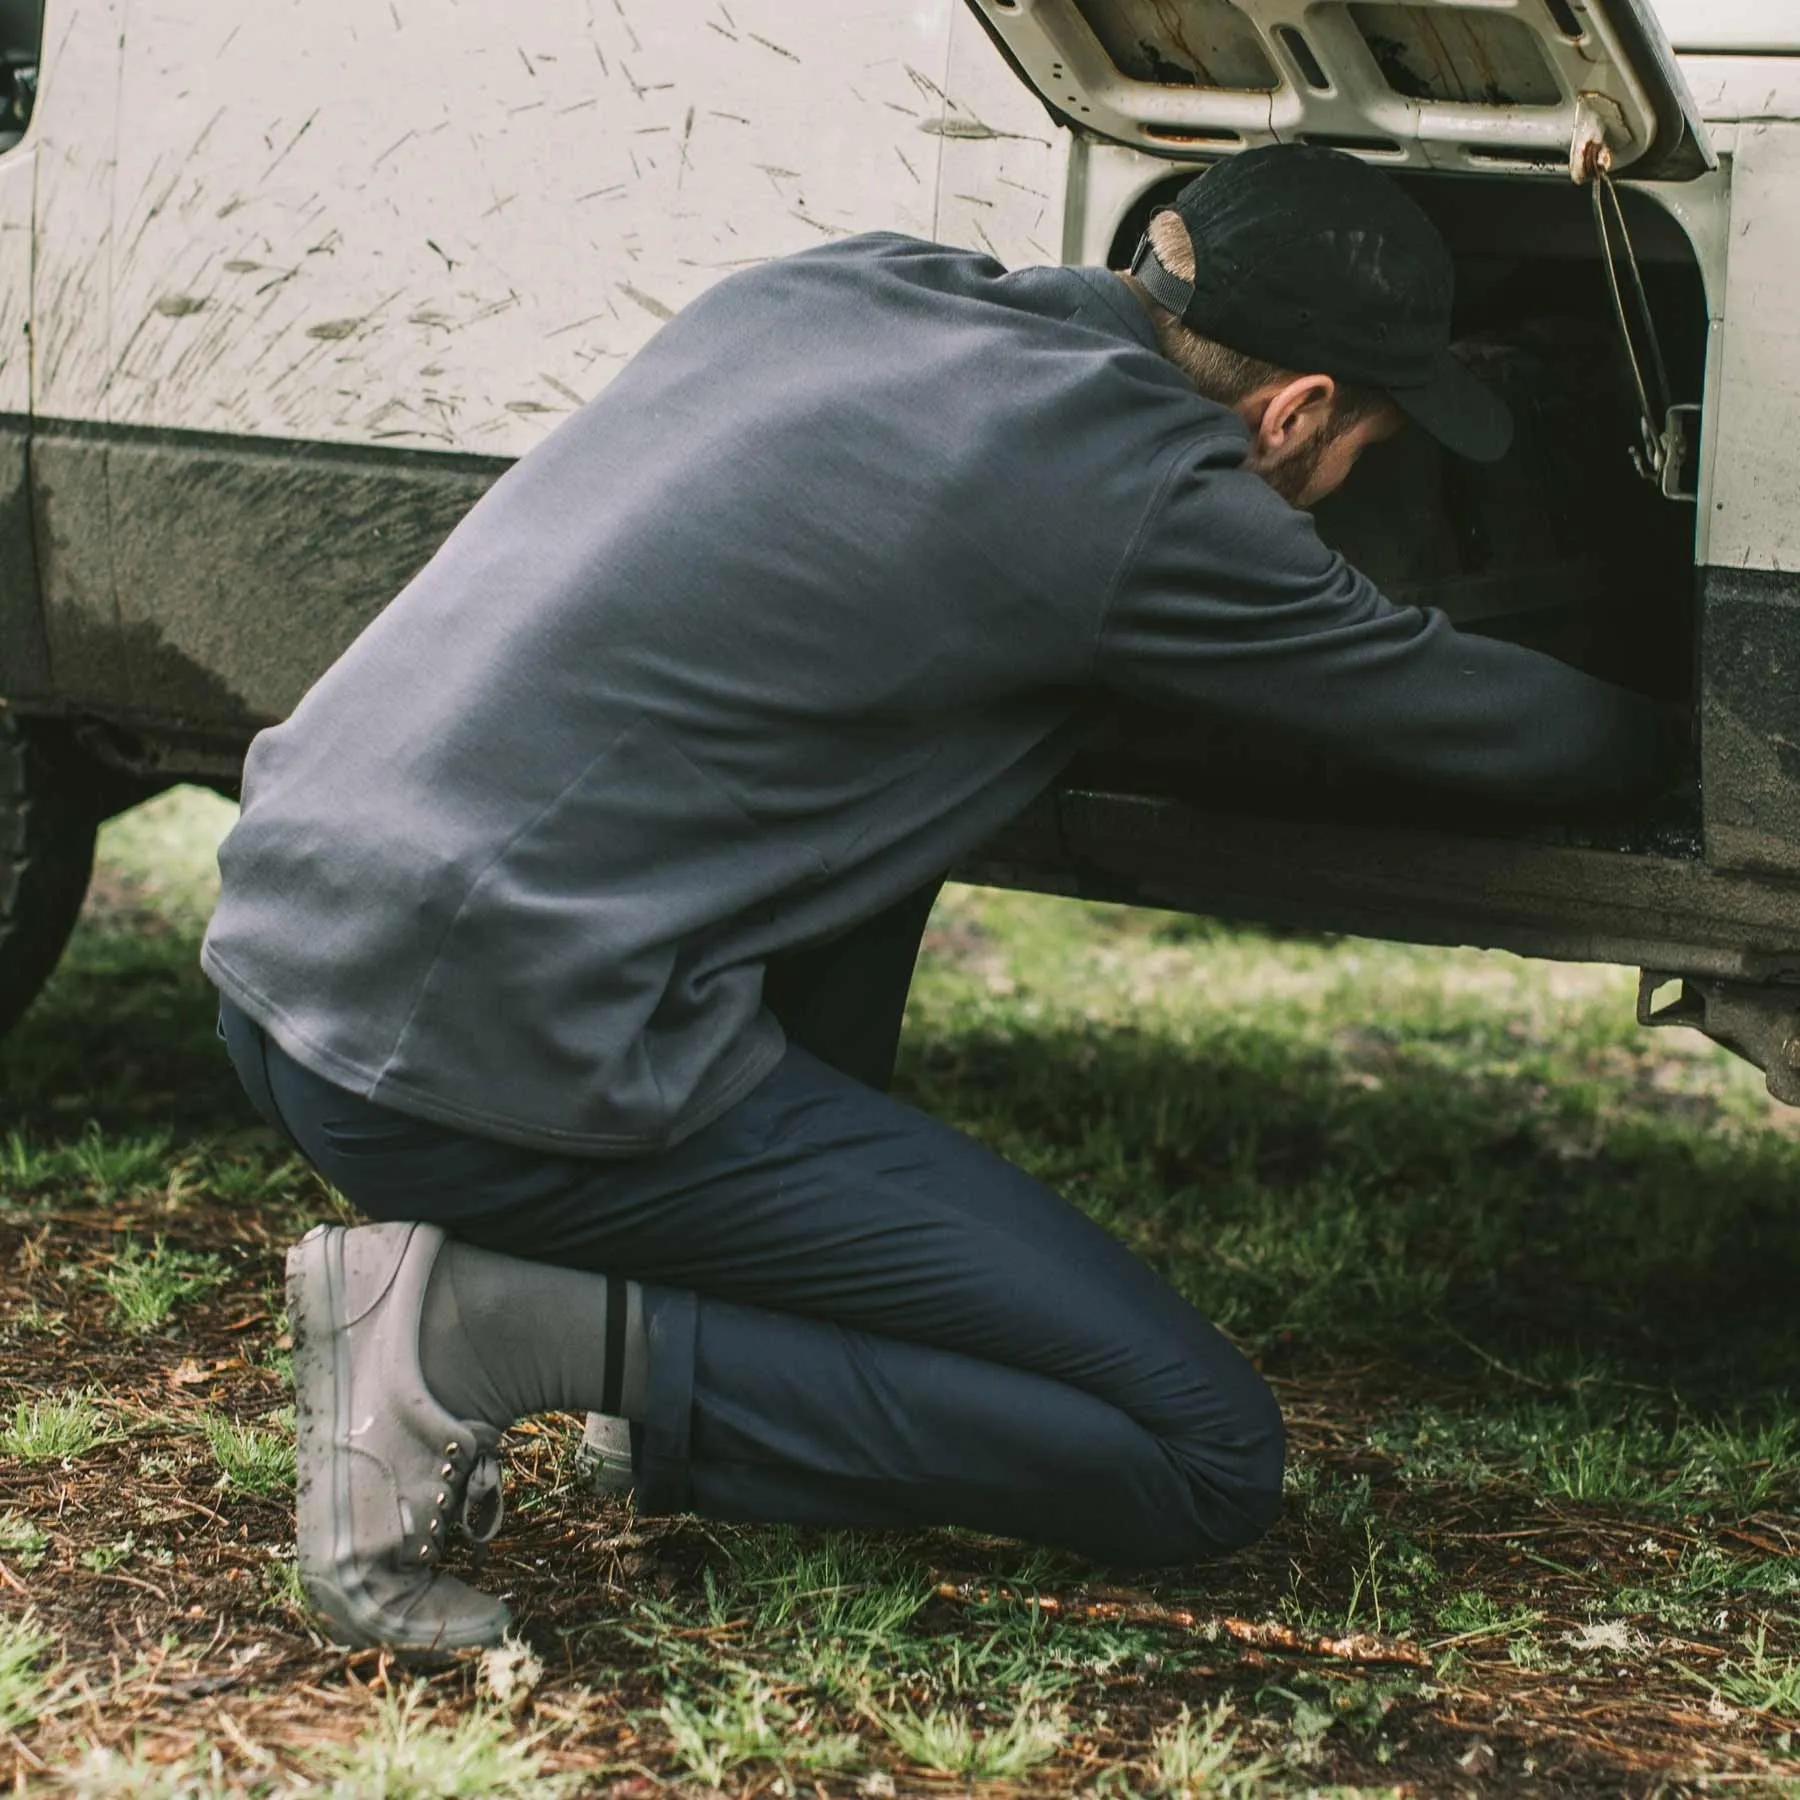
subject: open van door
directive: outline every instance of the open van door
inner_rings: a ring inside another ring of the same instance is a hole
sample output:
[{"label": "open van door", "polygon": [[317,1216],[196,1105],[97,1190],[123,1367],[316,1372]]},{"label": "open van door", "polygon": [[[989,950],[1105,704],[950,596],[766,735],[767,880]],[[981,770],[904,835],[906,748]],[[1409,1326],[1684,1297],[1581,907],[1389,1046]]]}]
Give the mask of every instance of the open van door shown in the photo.
[{"label": "open van door", "polygon": [[1143,150],[1174,156],[1213,155],[1273,142],[1321,143],[1399,166],[1474,173],[1566,174],[1576,141],[1603,136],[1614,173],[1636,179],[1688,180],[1717,165],[1698,112],[1648,0],[1210,0],[968,0],[1012,64],[1063,125]]}]

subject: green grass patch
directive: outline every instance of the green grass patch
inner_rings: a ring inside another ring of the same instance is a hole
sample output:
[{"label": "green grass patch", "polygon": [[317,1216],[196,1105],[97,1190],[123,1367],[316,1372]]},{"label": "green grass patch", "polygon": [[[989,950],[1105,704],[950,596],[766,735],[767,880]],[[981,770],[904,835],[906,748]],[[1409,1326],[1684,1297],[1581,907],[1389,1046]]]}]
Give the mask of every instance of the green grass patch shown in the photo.
[{"label": "green grass patch", "polygon": [[1015,1780],[1056,1756],[1069,1734],[1069,1722],[1063,1709],[1046,1706],[1033,1696],[1007,1704],[988,1703],[986,1720],[978,1726],[967,1708],[946,1706],[915,1710],[907,1704],[893,1710],[877,1709],[874,1715],[894,1747],[913,1764],[932,1773],[976,1780]]},{"label": "green grass patch", "polygon": [[292,1492],[295,1480],[296,1455],[291,1410],[284,1410],[276,1427],[261,1427],[240,1423],[215,1414],[203,1419],[203,1429],[213,1457],[220,1469],[220,1484],[229,1490],[260,1498],[275,1498]]},{"label": "green grass patch", "polygon": [[1521,1389],[1478,1413],[1432,1408],[1395,1412],[1371,1434],[1371,1444],[1393,1456],[1403,1477],[1421,1483],[1449,1483],[1472,1493],[1494,1484],[1522,1484],[1551,1499],[1675,1515],[1717,1512],[1745,1518],[1771,1505],[1800,1503],[1800,1407],[1785,1393],[1771,1395],[1765,1417],[1755,1422],[1736,1410],[1706,1418],[1688,1417],[1667,1401],[1653,1403],[1641,1395],[1619,1398],[1602,1377],[1593,1383],[1593,1397],[1579,1389],[1557,1400]]},{"label": "green grass patch", "polygon": [[271,1551],[268,1564],[261,1578],[266,1607],[274,1612],[303,1615],[308,1608],[298,1566],[297,1556],[290,1547],[286,1553]]},{"label": "green grass patch", "polygon": [[442,1724],[433,1719],[424,1686],[415,1685],[381,1700],[372,1726],[351,1745],[313,1757],[310,1768],[320,1800],[538,1800],[552,1800],[574,1784],[547,1771],[537,1739],[518,1734],[507,1717],[477,1706]]},{"label": "green grass patch", "polygon": [[18,1732],[33,1723],[47,1704],[53,1684],[52,1661],[53,1638],[39,1626],[33,1614],[12,1618],[0,1618],[0,1732]]},{"label": "green grass patch", "polygon": [[222,1750],[203,1736],[187,1753],[174,1759],[154,1755],[148,1747],[136,1745],[127,1750],[101,1746],[90,1749],[64,1773],[68,1791],[87,1800],[251,1800],[280,1791],[275,1781],[245,1780],[228,1771]]},{"label": "green grass patch", "polygon": [[110,1137],[91,1124],[66,1154],[70,1171],[98,1202],[105,1203],[125,1198],[147,1189],[156,1191],[169,1180],[172,1135],[157,1131],[141,1137]]},{"label": "green grass patch", "polygon": [[1229,1703],[1221,1702],[1196,1717],[1184,1703],[1176,1720],[1156,1733],[1152,1741],[1149,1772],[1153,1791],[1172,1800],[1195,1800],[1204,1795],[1213,1800],[1250,1800],[1269,1791],[1268,1780],[1275,1768],[1274,1759],[1265,1755],[1246,1757],[1239,1753],[1240,1728],[1227,1729],[1233,1711]]},{"label": "green grass patch", "polygon": [[1699,1678],[1724,1703],[1761,1714],[1784,1727],[1800,1726],[1800,1654],[1774,1652],[1769,1645],[1769,1625],[1765,1619],[1744,1642],[1744,1654],[1723,1661],[1711,1678]]},{"label": "green grass patch", "polygon": [[120,1539],[110,1543],[95,1545],[80,1553],[77,1558],[78,1564],[96,1574],[107,1574],[129,1562],[137,1549],[136,1533],[128,1532]]},{"label": "green grass patch", "polygon": [[809,1713],[778,1697],[762,1677],[744,1674],[726,1688],[703,1696],[670,1694],[658,1714],[679,1766],[700,1781],[718,1788],[733,1771],[748,1763],[769,1762],[787,1770],[842,1771],[863,1761],[863,1745],[856,1733],[818,1729]]},{"label": "green grass patch", "polygon": [[0,1513],[0,1556],[20,1571],[29,1572],[44,1561],[50,1537],[35,1522],[16,1510],[9,1509]]},{"label": "green grass patch", "polygon": [[90,1397],[80,1393],[16,1402],[10,1420],[0,1424],[0,1455],[34,1463],[75,1460],[118,1435],[106,1416]]},{"label": "green grass patch", "polygon": [[204,1297],[226,1281],[226,1270],[217,1255],[172,1249],[159,1234],[148,1249],[128,1235],[108,1265],[94,1272],[93,1281],[110,1297],[118,1323],[129,1332],[149,1332],[166,1322],[178,1304]]},{"label": "green grass patch", "polygon": [[[1217,1319],[1261,1349],[1416,1357],[1521,1385],[1589,1383],[1597,1372],[1677,1376],[1692,1394],[1739,1395],[1795,1348],[1795,1323],[1775,1271],[1800,1264],[1800,1210],[1778,1198],[1800,1192],[1800,1141],[1769,1129],[1755,1074],[1710,1051],[1678,1055],[1634,1027],[1627,975],[1383,945],[1287,943],[1217,928],[1197,942],[1159,942],[1154,916],[998,895],[951,893],[933,930],[950,955],[927,961],[915,990],[901,1070],[909,1094],[1041,1174],[1139,1249]],[[988,957],[1004,961],[1003,998],[980,978]],[[1710,1329],[1720,1304],[1734,1312],[1729,1333]]]}]

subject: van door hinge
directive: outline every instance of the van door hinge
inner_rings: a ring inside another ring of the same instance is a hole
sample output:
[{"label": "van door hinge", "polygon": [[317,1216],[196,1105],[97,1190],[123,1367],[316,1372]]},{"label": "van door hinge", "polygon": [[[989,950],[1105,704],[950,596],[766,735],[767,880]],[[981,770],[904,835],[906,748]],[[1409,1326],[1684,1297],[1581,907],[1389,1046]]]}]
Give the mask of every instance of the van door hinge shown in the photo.
[{"label": "van door hinge", "polygon": [[[1692,502],[1698,498],[1698,446],[1700,405],[1675,403],[1657,326],[1613,173],[1614,155],[1609,135],[1625,128],[1615,103],[1600,94],[1581,96],[1570,154],[1571,180],[1590,189],[1597,232],[1619,332],[1636,393],[1639,411],[1639,441],[1629,452],[1638,474],[1671,501]],[[1609,132],[1607,112],[1617,120]],[[1691,469],[1693,481],[1683,480]]]}]

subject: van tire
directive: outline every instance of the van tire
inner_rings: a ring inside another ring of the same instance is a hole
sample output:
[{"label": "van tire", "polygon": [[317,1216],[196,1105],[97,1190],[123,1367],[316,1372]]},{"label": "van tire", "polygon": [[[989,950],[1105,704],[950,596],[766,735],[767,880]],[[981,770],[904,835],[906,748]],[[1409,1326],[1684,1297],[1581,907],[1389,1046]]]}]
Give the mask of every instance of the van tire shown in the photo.
[{"label": "van tire", "polygon": [[0,708],[0,1033],[7,1032],[36,996],[56,966],[80,910],[90,880],[98,818],[91,783],[83,779],[83,759],[51,730],[16,719]]}]

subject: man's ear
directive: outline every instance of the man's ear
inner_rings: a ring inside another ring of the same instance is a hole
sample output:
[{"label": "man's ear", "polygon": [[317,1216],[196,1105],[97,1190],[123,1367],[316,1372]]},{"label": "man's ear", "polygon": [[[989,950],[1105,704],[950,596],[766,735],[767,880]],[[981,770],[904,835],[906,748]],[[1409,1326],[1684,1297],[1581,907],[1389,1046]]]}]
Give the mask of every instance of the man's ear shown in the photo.
[{"label": "man's ear", "polygon": [[1338,386],[1330,375],[1312,374],[1292,377],[1279,384],[1272,384],[1251,394],[1235,408],[1250,430],[1252,438],[1252,457],[1278,460],[1311,442],[1329,426]]}]

